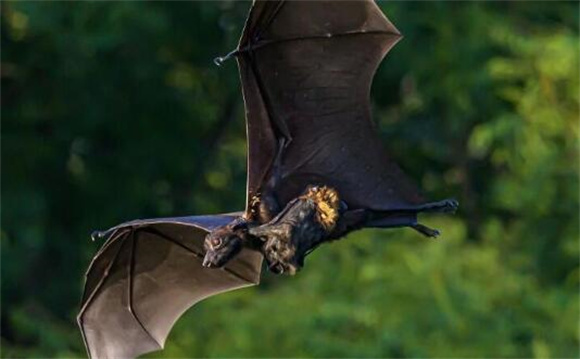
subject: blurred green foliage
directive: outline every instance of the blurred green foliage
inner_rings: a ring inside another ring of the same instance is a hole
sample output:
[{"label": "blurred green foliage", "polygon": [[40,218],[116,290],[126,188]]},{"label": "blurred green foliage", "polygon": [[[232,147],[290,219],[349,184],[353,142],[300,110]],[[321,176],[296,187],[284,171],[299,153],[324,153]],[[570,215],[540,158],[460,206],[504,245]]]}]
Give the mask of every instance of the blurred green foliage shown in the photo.
[{"label": "blurred green foliage", "polygon": [[[432,242],[409,230],[364,230],[314,252],[302,273],[289,279],[266,275],[262,286],[217,296],[192,308],[171,333],[165,350],[150,357],[578,357],[579,223],[578,217],[579,11],[577,2],[387,2],[380,5],[405,36],[384,61],[373,84],[374,115],[388,148],[432,199],[455,196],[463,206],[454,217],[426,216],[425,223],[443,229],[443,238]],[[1,342],[3,357],[83,357],[84,351],[75,320],[85,268],[100,244],[89,241],[88,233],[131,219],[240,210],[244,203],[245,144],[242,100],[234,61],[216,69],[211,59],[234,48],[250,3],[248,2],[2,2],[1,78],[2,84],[2,299]]]}]

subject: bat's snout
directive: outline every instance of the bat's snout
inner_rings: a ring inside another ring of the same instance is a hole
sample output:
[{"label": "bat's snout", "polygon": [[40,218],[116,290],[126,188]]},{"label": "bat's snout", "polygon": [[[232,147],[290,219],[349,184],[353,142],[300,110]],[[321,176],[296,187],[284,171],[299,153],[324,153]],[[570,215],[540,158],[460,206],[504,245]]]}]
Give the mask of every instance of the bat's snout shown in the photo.
[{"label": "bat's snout", "polygon": [[212,260],[214,256],[213,256],[209,251],[204,257],[202,264],[203,267],[210,268],[214,268],[218,266]]},{"label": "bat's snout", "polygon": [[210,233],[206,238],[204,242],[204,247],[206,252],[202,262],[202,267],[213,268],[217,268],[222,267],[240,252],[242,248],[242,241],[235,233],[231,232],[231,228],[227,226],[214,232],[218,233]]}]

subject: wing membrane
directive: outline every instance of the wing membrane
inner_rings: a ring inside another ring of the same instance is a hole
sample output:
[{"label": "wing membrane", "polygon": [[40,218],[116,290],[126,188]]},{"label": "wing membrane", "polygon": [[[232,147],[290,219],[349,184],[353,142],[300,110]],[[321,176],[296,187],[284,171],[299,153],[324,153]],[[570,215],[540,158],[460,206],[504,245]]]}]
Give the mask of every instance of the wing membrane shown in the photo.
[{"label": "wing membrane", "polygon": [[258,192],[271,165],[277,137],[285,136],[291,141],[282,156],[282,180],[277,195],[283,204],[300,194],[307,185],[320,183],[334,186],[351,208],[363,208],[381,211],[412,209],[422,201],[416,188],[385,152],[371,119],[370,106],[370,88],[375,71],[384,56],[400,38],[400,34],[381,12],[373,1],[292,1],[255,1],[239,46],[239,61],[247,110],[249,158],[248,194],[250,198]]},{"label": "wing membrane", "polygon": [[90,357],[97,358],[130,358],[162,348],[169,332],[177,319],[190,307],[201,300],[219,293],[257,284],[260,276],[262,257],[260,253],[245,249],[222,270],[208,269],[201,266],[203,255],[203,241],[206,234],[211,228],[228,223],[232,220],[232,216],[220,215],[134,221],[115,227],[108,242],[95,258],[88,271],[85,292],[78,320]]}]

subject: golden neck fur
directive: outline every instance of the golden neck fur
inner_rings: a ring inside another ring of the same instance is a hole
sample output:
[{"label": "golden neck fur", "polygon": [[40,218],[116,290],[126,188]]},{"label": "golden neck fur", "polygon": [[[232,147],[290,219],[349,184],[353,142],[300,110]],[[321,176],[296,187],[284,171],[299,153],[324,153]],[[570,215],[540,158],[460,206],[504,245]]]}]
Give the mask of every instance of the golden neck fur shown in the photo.
[{"label": "golden neck fur", "polygon": [[330,233],[335,227],[339,217],[339,213],[340,201],[338,193],[335,189],[325,186],[317,187],[319,186],[313,186],[308,188],[305,194],[300,197],[303,198],[312,200],[316,205],[316,219],[324,228],[327,233]]}]

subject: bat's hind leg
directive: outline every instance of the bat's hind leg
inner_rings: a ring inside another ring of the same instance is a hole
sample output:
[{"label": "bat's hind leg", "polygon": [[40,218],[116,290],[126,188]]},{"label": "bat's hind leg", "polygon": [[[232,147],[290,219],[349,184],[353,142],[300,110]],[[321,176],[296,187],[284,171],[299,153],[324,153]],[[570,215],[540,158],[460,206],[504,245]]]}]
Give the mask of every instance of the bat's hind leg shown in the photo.
[{"label": "bat's hind leg", "polygon": [[432,238],[436,238],[440,235],[440,231],[439,230],[428,227],[419,223],[409,226],[412,228],[425,236]]},{"label": "bat's hind leg", "polygon": [[[431,212],[448,213],[452,213],[456,211],[459,204],[457,200],[453,199],[447,199],[440,201],[427,203],[419,206],[412,210],[418,212]],[[419,223],[416,223],[408,226],[427,237],[434,238],[438,237],[440,235],[440,231],[436,229],[431,228]]]},{"label": "bat's hind leg", "polygon": [[459,205],[458,201],[454,199],[445,199],[445,200],[434,202],[427,203],[413,208],[413,211],[420,212],[433,212],[448,213],[452,213],[456,211]]}]

